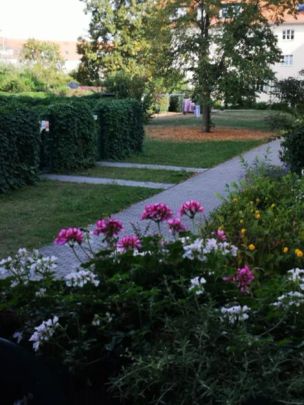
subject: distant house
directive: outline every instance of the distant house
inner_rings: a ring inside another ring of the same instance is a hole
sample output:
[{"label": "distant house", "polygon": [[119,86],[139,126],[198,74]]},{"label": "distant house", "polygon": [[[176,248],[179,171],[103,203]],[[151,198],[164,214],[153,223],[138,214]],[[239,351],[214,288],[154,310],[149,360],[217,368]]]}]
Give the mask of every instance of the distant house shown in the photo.
[{"label": "distant house", "polygon": [[[25,39],[20,39],[2,38],[0,44],[0,62],[16,64],[19,64],[19,58],[21,50],[23,45],[26,41]],[[64,67],[65,72],[69,72],[77,68],[80,62],[80,56],[77,52],[77,41],[53,41],[48,41],[58,44],[61,52],[61,55],[65,62]]]}]

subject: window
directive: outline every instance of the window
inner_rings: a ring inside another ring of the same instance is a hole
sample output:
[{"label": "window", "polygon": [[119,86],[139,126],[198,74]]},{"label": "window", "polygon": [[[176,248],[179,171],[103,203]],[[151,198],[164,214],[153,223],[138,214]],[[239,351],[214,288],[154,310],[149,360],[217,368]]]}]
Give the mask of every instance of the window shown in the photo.
[{"label": "window", "polygon": [[283,55],[281,62],[281,64],[285,66],[292,65],[293,65],[293,55]]},{"label": "window", "polygon": [[290,29],[287,29],[282,31],[282,39],[285,40],[293,40],[294,38],[294,30]]},{"label": "window", "polygon": [[219,17],[222,18],[230,18],[239,14],[242,10],[240,5],[236,4],[223,4],[221,7],[219,14]]}]

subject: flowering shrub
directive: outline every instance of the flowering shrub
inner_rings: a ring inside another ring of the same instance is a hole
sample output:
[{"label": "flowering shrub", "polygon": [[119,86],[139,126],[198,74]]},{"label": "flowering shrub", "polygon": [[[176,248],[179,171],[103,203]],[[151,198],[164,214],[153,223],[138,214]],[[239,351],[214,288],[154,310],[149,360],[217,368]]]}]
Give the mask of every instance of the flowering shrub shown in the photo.
[{"label": "flowering shrub", "polygon": [[[0,280],[1,308],[1,335],[11,339],[66,368],[75,380],[73,388],[76,392],[86,386],[97,392],[102,387],[109,387],[108,404],[119,395],[121,403],[140,404],[211,404],[215,403],[246,404],[253,400],[271,404],[277,402],[301,403],[304,393],[302,378],[304,370],[303,340],[304,316],[304,273],[303,258],[295,253],[295,249],[303,250],[300,219],[303,214],[301,197],[302,183],[290,177],[279,180],[258,179],[264,186],[261,192],[254,182],[233,193],[198,235],[186,232],[179,219],[174,219],[171,209],[161,203],[146,207],[142,218],[168,226],[175,234],[174,240],[165,240],[159,233],[151,236],[130,235],[117,238],[122,225],[107,219],[98,220],[93,234],[104,241],[104,247],[92,257],[87,230],[75,230],[66,237],[66,229],[59,238],[76,251],[76,247],[85,250],[92,259],[62,279],[54,277],[54,258],[43,258],[36,252],[19,251],[16,257],[2,260],[6,277]],[[179,213],[185,212],[193,219],[202,214],[201,203],[192,201],[183,205]],[[293,222],[294,234],[287,235],[291,226]],[[295,187],[292,193],[287,185]],[[282,190],[288,190],[288,197]],[[276,189],[281,189],[281,197]]]}]

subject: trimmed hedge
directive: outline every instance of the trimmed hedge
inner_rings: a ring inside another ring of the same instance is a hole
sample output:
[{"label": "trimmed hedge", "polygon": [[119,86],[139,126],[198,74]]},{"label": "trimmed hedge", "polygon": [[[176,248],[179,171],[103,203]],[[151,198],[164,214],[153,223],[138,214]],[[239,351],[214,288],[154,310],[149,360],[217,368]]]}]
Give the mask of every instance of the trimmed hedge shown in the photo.
[{"label": "trimmed hedge", "polygon": [[48,132],[43,131],[43,145],[41,159],[41,167],[50,170],[58,172],[66,170],[73,170],[90,167],[94,165],[96,160],[96,125],[91,111],[88,105],[83,102],[61,102],[63,103],[51,105],[47,110],[46,117],[49,121],[50,131]]},{"label": "trimmed hedge", "polygon": [[21,106],[2,106],[0,110],[0,193],[20,187],[26,184],[32,184],[36,180],[39,167],[40,140],[39,129],[39,121],[38,116],[34,110]]},{"label": "trimmed hedge", "polygon": [[281,158],[290,168],[290,170],[298,174],[302,174],[302,170],[304,169],[304,126],[300,126],[299,128],[296,128],[285,136],[281,145],[282,147]]},{"label": "trimmed hedge", "polygon": [[143,112],[141,103],[136,100],[130,99],[123,100],[102,101],[97,104],[95,110],[98,116],[99,120],[98,153],[98,157],[104,159],[121,159],[133,152],[138,152],[142,150],[144,136],[143,117]]}]

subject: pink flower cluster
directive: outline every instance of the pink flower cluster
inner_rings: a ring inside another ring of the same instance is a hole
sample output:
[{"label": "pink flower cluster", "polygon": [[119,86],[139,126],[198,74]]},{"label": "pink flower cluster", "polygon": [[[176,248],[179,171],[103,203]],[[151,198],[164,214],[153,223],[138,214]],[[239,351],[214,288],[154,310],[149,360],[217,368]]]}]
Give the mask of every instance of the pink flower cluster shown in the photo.
[{"label": "pink flower cluster", "polygon": [[95,227],[94,232],[93,230],[94,235],[99,236],[100,234],[104,234],[105,238],[109,239],[114,237],[118,235],[119,233],[123,228],[123,227],[122,223],[118,220],[111,218],[107,218],[109,219],[101,219],[97,221]]},{"label": "pink flower cluster", "polygon": [[186,231],[186,230],[185,226],[181,223],[181,219],[176,217],[177,218],[172,218],[167,221],[168,225],[170,230],[174,235],[179,233],[182,232]]},{"label": "pink flower cluster", "polygon": [[191,200],[184,202],[180,210],[180,214],[181,216],[185,215],[189,217],[191,219],[193,219],[196,214],[200,212],[204,212],[204,208],[200,203],[199,201],[195,200]]},{"label": "pink flower cluster", "polygon": [[244,293],[248,293],[249,291],[249,287],[252,282],[255,278],[253,273],[249,267],[249,266],[245,265],[243,268],[239,268],[234,275],[229,277],[225,277],[224,280],[230,282],[234,283],[240,290],[240,292]]},{"label": "pink flower cluster", "polygon": [[60,230],[55,240],[55,243],[59,245],[63,245],[67,243],[72,244],[76,243],[81,244],[83,240],[84,234],[82,230],[78,228],[74,227],[69,227],[71,228],[64,228]]},{"label": "pink flower cluster", "polygon": [[143,220],[151,220],[158,223],[165,221],[169,219],[173,216],[173,214],[171,210],[166,204],[162,203],[156,203],[154,204],[150,204],[145,206],[144,211],[141,218]]},{"label": "pink flower cluster", "polygon": [[139,238],[135,235],[129,235],[122,238],[117,242],[117,246],[118,250],[122,252],[126,252],[132,250],[137,250],[141,248],[141,242]]},{"label": "pink flower cluster", "polygon": [[218,240],[222,241],[226,241],[227,239],[226,235],[224,231],[224,230],[219,229],[215,231],[215,235]]}]

